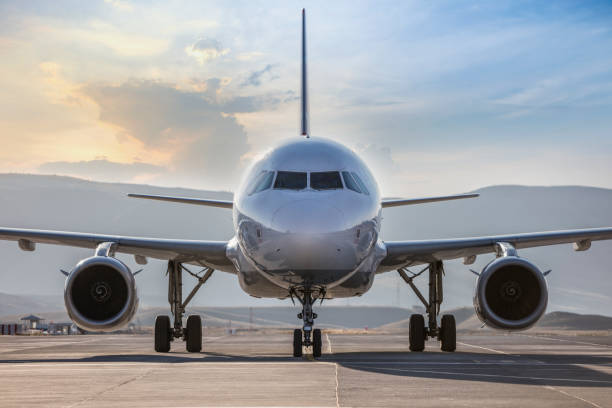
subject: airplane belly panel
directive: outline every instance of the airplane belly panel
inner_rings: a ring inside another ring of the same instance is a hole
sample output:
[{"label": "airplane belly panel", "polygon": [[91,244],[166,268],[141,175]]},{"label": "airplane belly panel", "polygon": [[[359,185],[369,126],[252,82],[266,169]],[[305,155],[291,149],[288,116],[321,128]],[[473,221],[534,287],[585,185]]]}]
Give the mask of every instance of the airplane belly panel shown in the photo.
[{"label": "airplane belly panel", "polygon": [[[298,269],[289,266],[271,269],[267,269],[244,254],[235,240],[234,245],[228,247],[228,257],[233,260],[237,270],[241,287],[244,291],[252,296],[282,298],[288,297],[290,288],[309,286],[326,288],[326,298],[359,296],[368,291],[373,283],[376,267],[384,255],[384,247],[378,242],[368,256],[354,267],[354,260],[352,266],[340,269],[324,269],[326,263],[329,268],[330,262],[322,263],[320,267]],[[302,259],[305,265],[310,266],[307,259]]]}]

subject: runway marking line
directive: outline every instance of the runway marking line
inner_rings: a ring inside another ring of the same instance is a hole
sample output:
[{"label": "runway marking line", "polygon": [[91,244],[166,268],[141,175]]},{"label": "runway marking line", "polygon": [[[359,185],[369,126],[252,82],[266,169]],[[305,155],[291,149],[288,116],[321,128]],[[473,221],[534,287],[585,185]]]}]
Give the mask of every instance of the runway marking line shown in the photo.
[{"label": "runway marking line", "polygon": [[[53,368],[90,367],[120,367],[141,366],[145,367],[152,366],[166,366],[170,363],[172,365],[191,365],[195,368],[216,365],[250,365],[254,364],[261,365],[279,365],[312,364],[312,362],[321,364],[364,365],[401,365],[442,366],[527,366],[534,367],[533,361],[503,361],[497,362],[491,361],[487,362],[481,361],[455,361],[451,362],[431,361],[379,361],[357,360],[323,361],[315,360],[311,361],[307,360],[292,360],[272,362],[266,361],[208,361],[204,358],[192,361],[180,362],[113,362],[40,362],[35,363],[9,362],[0,363],[0,371],[4,368]],[[544,367],[555,366],[560,367],[575,366],[575,363],[555,363],[539,362],[538,367]],[[596,364],[601,367],[612,367],[612,363]],[[232,358],[227,356],[218,356],[227,359]],[[199,363],[197,366],[193,363]]]},{"label": "runway marking line", "polygon": [[93,342],[99,339],[87,339],[89,340],[64,342],[61,341],[51,342],[50,345],[47,341],[46,344],[41,346],[33,344],[36,342],[29,342],[21,343],[26,347],[20,347],[8,350],[0,351],[0,354],[4,354],[12,352],[16,352],[28,350],[40,349],[65,345],[82,344]]},{"label": "runway marking line", "polygon": [[472,377],[488,377],[507,378],[527,380],[559,381],[569,381],[585,383],[591,383],[612,384],[612,381],[589,380],[583,379],[554,378],[538,377],[518,376],[494,374],[468,373],[426,370],[424,370],[397,368],[386,368],[362,366],[364,368],[379,369],[389,371],[412,372],[418,373],[437,374]]},{"label": "runway marking line", "polygon": [[339,408],[340,408],[339,399],[339,385],[338,370],[338,363],[335,363],[335,387],[336,407]]},{"label": "runway marking line", "polygon": [[215,341],[229,336],[227,335],[222,335],[224,336],[210,337],[203,337],[203,340],[206,341]]},{"label": "runway marking line", "polygon": [[579,400],[592,406],[598,408],[604,408],[599,405],[593,402],[580,397],[569,393],[551,386],[546,386],[543,388],[549,389],[555,391],[572,398]]},{"label": "runway marking line", "polygon": [[497,350],[494,349],[481,346],[473,345],[467,343],[457,342],[457,344],[470,347],[483,349],[488,351],[500,354],[508,355],[509,353],[503,351]]},{"label": "runway marking line", "polygon": [[67,406],[69,408],[75,407],[81,405],[99,397],[104,394],[114,390],[125,385],[141,379],[150,374],[153,370],[153,368],[150,368],[144,372],[134,376],[119,383],[106,388],[105,389],[88,396],[74,403]]},{"label": "runway marking line", "polygon": [[327,333],[325,334],[328,345],[328,352],[329,354],[333,354],[332,349],[331,342],[328,334]]},{"label": "runway marking line", "polygon": [[520,336],[531,338],[541,339],[545,339],[553,341],[566,342],[578,344],[595,346],[608,348],[612,348],[612,346],[608,345],[579,341],[571,340],[569,339],[553,338],[545,336],[533,335],[520,334],[516,333],[515,335]]}]

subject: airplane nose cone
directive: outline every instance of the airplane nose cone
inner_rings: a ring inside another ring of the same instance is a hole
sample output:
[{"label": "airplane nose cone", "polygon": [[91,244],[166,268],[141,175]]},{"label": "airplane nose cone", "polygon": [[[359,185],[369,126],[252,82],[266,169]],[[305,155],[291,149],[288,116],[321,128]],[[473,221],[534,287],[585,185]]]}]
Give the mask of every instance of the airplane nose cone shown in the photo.
[{"label": "airplane nose cone", "polygon": [[301,200],[288,203],[280,207],[274,214],[271,220],[271,227],[278,232],[316,234],[341,231],[347,228],[343,211],[331,204],[315,200]]}]

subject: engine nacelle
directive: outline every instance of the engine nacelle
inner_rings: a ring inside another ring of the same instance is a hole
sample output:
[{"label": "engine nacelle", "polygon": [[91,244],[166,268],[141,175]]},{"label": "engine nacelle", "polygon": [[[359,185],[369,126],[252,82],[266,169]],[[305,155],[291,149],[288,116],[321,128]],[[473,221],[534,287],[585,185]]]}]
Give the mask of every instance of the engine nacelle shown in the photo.
[{"label": "engine nacelle", "polygon": [[117,330],[129,322],[136,312],[138,301],[134,277],[129,268],[123,263],[115,258],[103,256],[94,256],[83,260],[78,263],[66,279],[64,295],[65,305],[69,316],[80,328],[90,331],[105,332]]},{"label": "engine nacelle", "polygon": [[522,258],[514,256],[504,256],[494,260],[485,267],[479,277],[476,288],[474,299],[474,304],[477,315],[482,322],[491,327],[508,330],[522,330],[527,329],[536,323],[546,310],[548,295],[547,287],[544,276],[540,270],[532,263]]}]

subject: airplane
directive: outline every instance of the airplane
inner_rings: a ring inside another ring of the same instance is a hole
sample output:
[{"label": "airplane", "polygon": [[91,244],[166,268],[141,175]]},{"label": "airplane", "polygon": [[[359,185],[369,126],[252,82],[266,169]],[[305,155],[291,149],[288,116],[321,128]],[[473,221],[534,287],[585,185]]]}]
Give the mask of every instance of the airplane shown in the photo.
[{"label": "airplane", "polygon": [[[321,330],[314,328],[315,313],[312,308],[317,300],[361,296],[371,288],[377,275],[396,271],[425,306],[427,326],[423,314],[414,314],[410,316],[408,347],[413,352],[423,352],[427,338],[437,339],[443,351],[451,352],[456,350],[456,323],[452,314],[439,316],[443,298],[444,261],[462,258],[465,265],[472,265],[479,255],[491,253],[497,256],[479,272],[473,301],[477,315],[486,326],[507,331],[525,330],[535,324],[546,310],[548,295],[545,272],[517,253],[518,249],[569,243],[578,251],[589,250],[592,241],[612,239],[612,227],[592,229],[555,231],[449,239],[385,241],[379,236],[384,208],[474,198],[479,194],[467,194],[411,199],[382,199],[377,183],[364,161],[352,150],[334,141],[311,136],[309,126],[306,57],[306,15],[302,9],[300,134],[274,148],[253,164],[231,201],[135,194],[129,197],[224,208],[232,211],[235,234],[229,241],[179,240],[26,229],[0,228],[0,239],[17,241],[20,249],[34,252],[37,243],[62,245],[94,249],[93,255],[79,262],[66,276],[64,299],[68,314],[80,329],[95,332],[111,332],[127,324],[137,311],[138,299],[134,273],[115,254],[133,254],[136,264],[145,265],[148,257],[167,261],[168,297],[173,323],[168,315],[156,316],[154,332],[154,350],[169,353],[172,340],[183,339],[187,352],[200,352],[202,348],[202,324],[200,315],[189,315],[183,327],[185,307],[216,270],[236,275],[241,289],[253,297],[297,300],[301,305],[302,328],[293,331],[293,356],[301,357],[304,347],[311,349],[313,357],[320,357],[322,352]],[[184,299],[181,287],[184,272],[198,280],[193,290]],[[428,280],[428,298],[424,296],[413,281],[424,273]],[[202,267],[201,272],[193,272],[188,266]],[[418,273],[408,269],[420,265]]]}]

